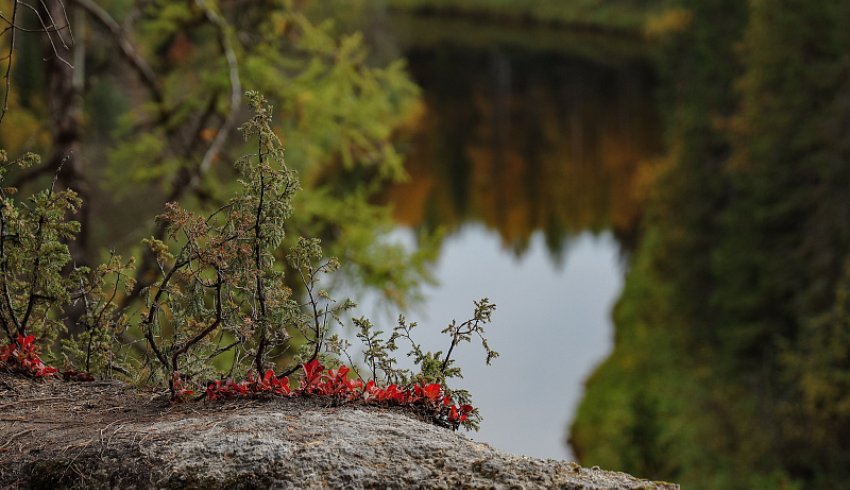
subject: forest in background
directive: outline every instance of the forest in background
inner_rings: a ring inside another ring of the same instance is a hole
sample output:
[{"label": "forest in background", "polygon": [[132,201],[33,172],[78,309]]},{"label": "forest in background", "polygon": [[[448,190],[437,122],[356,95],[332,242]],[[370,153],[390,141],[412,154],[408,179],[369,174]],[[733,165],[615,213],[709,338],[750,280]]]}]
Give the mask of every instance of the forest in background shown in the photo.
[{"label": "forest in background", "polygon": [[463,1],[443,0],[387,0],[387,4],[391,10],[450,16],[484,16],[498,22],[515,22],[539,25],[565,26],[573,28],[578,27],[633,33],[641,31],[646,23],[647,18],[664,11],[664,4],[656,0],[573,0],[567,1],[537,0],[467,0]]},{"label": "forest in background", "polygon": [[[346,265],[350,284],[379,290],[387,300],[402,305],[415,296],[419,284],[427,278],[428,249],[412,254],[381,239],[393,226],[388,207],[372,203],[373,195],[389,182],[405,179],[399,148],[405,146],[399,131],[416,113],[418,90],[399,60],[374,61],[360,32],[342,32],[307,15],[311,3],[269,0],[208,2],[56,0],[35,9],[20,8],[16,23],[22,28],[0,38],[0,51],[7,54],[14,41],[8,96],[0,143],[13,157],[28,151],[43,155],[46,163],[37,169],[9,175],[8,184],[21,188],[22,197],[45,186],[58,170],[58,186],[75,189],[86,203],[77,217],[83,228],[71,251],[76,265],[95,264],[112,251],[140,259],[137,291],[147,285],[155,273],[153,260],[140,246],[141,239],[164,234],[164,227],[151,224],[166,202],[178,201],[192,210],[215,210],[234,189],[234,172],[229,164],[247,148],[235,128],[250,115],[242,96],[245,89],[260,90],[275,104],[275,129],[285,144],[288,167],[296,170],[308,192],[299,193],[290,241],[301,235],[322,238],[328,254],[340,257]],[[0,5],[3,15],[11,16],[17,3],[5,0]],[[45,23],[56,27],[45,36],[39,29]]]},{"label": "forest in background", "polygon": [[850,335],[848,309],[850,230],[850,36],[845,20],[850,18],[850,2],[684,0],[676,3],[690,15],[686,28],[665,38],[659,64],[663,80],[659,98],[666,114],[668,157],[643,220],[640,243],[631,259],[624,292],[614,310],[616,336],[614,352],[591,377],[569,440],[583,464],[598,464],[649,477],[673,480],[688,488],[841,488],[850,480],[850,455],[846,443],[850,434]]}]

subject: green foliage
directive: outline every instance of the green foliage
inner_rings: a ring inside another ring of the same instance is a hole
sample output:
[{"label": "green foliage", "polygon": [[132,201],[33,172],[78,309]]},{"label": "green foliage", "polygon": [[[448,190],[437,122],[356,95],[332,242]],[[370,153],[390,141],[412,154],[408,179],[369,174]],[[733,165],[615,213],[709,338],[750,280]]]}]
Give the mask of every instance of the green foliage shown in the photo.
[{"label": "green foliage", "polygon": [[119,339],[126,337],[131,324],[129,315],[119,309],[118,302],[120,295],[130,294],[135,286],[133,275],[135,264],[133,259],[124,260],[113,252],[105,263],[100,265],[90,273],[87,269],[79,268],[75,270],[72,278],[76,278],[77,284],[74,291],[77,304],[81,304],[83,310],[78,320],[79,334],[62,339],[62,353],[68,366],[83,372],[97,375],[114,376],[116,372],[126,375],[129,362],[128,358],[130,354]]},{"label": "green foliage", "polygon": [[644,235],[615,314],[617,341],[613,356],[593,375],[572,431],[572,443],[583,463],[606,465],[649,477],[672,480],[693,488],[836,488],[846,485],[848,418],[842,387],[846,376],[846,278],[842,271],[850,253],[850,216],[846,211],[850,155],[843,129],[849,116],[846,92],[850,69],[845,53],[850,49],[850,38],[840,19],[849,15],[847,2],[739,2],[718,0],[677,2],[693,16],[691,26],[670,40],[662,66],[666,71],[671,154],[667,169],[655,184],[658,191],[645,220]]},{"label": "green foliage", "polygon": [[[461,405],[471,404],[471,396],[467,390],[449,388],[449,381],[454,378],[462,378],[461,368],[455,366],[452,354],[456,346],[463,342],[471,342],[474,336],[478,338],[486,355],[486,365],[500,355],[490,348],[485,335],[485,326],[491,322],[491,317],[496,307],[486,298],[474,302],[475,306],[472,318],[460,323],[453,320],[442,332],[449,338],[449,346],[445,353],[441,351],[426,351],[414,340],[413,330],[417,327],[417,323],[408,323],[403,314],[399,316],[397,324],[388,337],[384,338],[384,331],[376,329],[370,320],[362,317],[353,319],[354,326],[358,329],[356,335],[363,345],[362,357],[365,368],[373,380],[404,387],[436,383],[443,386],[446,394]],[[408,345],[407,357],[411,358],[418,372],[398,366],[396,354],[402,342]],[[335,336],[329,339],[330,351],[338,355],[342,354],[351,360],[348,350],[350,343]],[[481,420],[479,411],[475,408],[464,423],[465,427],[477,429]]]},{"label": "green foliage", "polygon": [[659,1],[637,0],[576,0],[568,2],[547,0],[466,0],[462,1],[442,0],[389,0],[388,4],[391,8],[401,10],[428,10],[451,13],[461,12],[471,15],[488,15],[496,18],[523,21],[531,20],[538,23],[547,24],[590,26],[604,29],[640,32],[649,14],[660,9],[664,3]]},{"label": "green foliage", "polygon": [[[301,234],[321,238],[329,253],[345,258],[344,276],[356,285],[381,289],[389,300],[401,305],[415,297],[432,250],[410,253],[382,239],[392,225],[387,207],[375,203],[374,196],[387,182],[404,178],[396,130],[410,118],[419,94],[402,61],[375,62],[360,33],[338,34],[328,22],[316,23],[306,17],[301,2],[267,0],[245,3],[209,0],[205,1],[129,3],[124,1],[97,1],[108,18],[133,20],[121,25],[129,47],[149,69],[150,79],[143,77],[144,70],[122,56],[116,36],[85,9],[80,10],[87,26],[87,35],[76,37],[86,62],[73,72],[80,78],[81,122],[78,127],[81,150],[74,155],[87,163],[78,170],[61,174],[59,183],[77,188],[63,180],[74,173],[87,185],[92,200],[77,246],[93,264],[111,246],[121,255],[137,257],[139,287],[146,286],[156,272],[145,248],[134,248],[139,238],[153,234],[161,240],[159,230],[141,230],[136,224],[154,217],[168,200],[178,200],[186,209],[205,214],[221,206],[238,188],[233,167],[225,163],[250,150],[233,137],[241,108],[232,101],[242,95],[240,85],[256,88],[274,101],[277,108],[271,126],[277,135],[286,135],[287,154],[309,193],[300,193],[292,205],[297,210],[290,225]],[[33,74],[42,72],[41,40],[36,33],[18,37],[11,102],[13,123],[0,134],[4,147],[51,153],[47,112],[48,84]],[[44,184],[27,172],[16,172],[11,178],[32,184],[21,187],[25,193]],[[228,144],[213,148],[218,135]],[[31,94],[19,102],[17,94]]]},{"label": "green foliage", "polygon": [[[35,194],[24,204],[11,197],[18,191],[11,187],[3,187],[0,191],[2,202],[0,206],[0,324],[10,341],[17,335],[32,334],[42,338],[53,339],[63,330],[64,325],[57,319],[61,312],[58,308],[71,301],[71,294],[77,287],[76,277],[63,274],[63,270],[71,261],[68,246],[63,242],[73,239],[79,230],[79,224],[66,218],[68,213],[78,209],[81,203],[74,190],[56,189],[56,178],[49,188]],[[13,166],[27,168],[40,163],[39,157],[29,152],[20,158],[9,161],[4,150],[0,155],[0,185],[2,185],[9,168]]]},{"label": "green foliage", "polygon": [[306,334],[306,325],[316,326],[308,343],[315,346],[311,359],[316,358],[324,333],[319,320],[340,309],[334,305],[322,307],[313,292],[318,276],[338,269],[334,259],[316,267],[323,254],[317,240],[300,239],[288,256],[292,270],[299,274],[310,300],[312,319],[301,313],[301,306],[286,283],[284,270],[275,266],[275,253],[285,239],[285,223],[292,213],[292,199],[299,185],[294,173],[284,164],[282,144],[271,129],[272,109],[260,95],[250,91],[248,97],[256,115],[240,128],[246,139],[257,140],[256,152],[240,159],[235,164],[241,190],[223,206],[204,218],[172,202],[158,219],[165,224],[170,242],[182,244],[176,252],[158,240],[148,240],[163,273],[148,291],[142,327],[151,349],[164,371],[166,380],[177,374],[193,379],[199,376],[215,377],[209,361],[226,353],[233,359],[228,372],[242,372],[250,362],[262,374],[268,353],[286,351],[290,338],[287,326]]},{"label": "green foliage", "polygon": [[781,359],[786,368],[788,388],[793,397],[779,408],[782,415],[789,423],[782,428],[782,435],[790,444],[806,449],[795,453],[792,457],[795,465],[814,469],[813,488],[838,488],[850,481],[850,457],[844,445],[850,428],[850,308],[850,268],[846,267],[837,290],[833,310],[809,322],[803,326],[799,340],[795,343],[786,342],[783,346]]},{"label": "green foliage", "polygon": [[[57,189],[57,175],[49,188],[34,195],[24,204],[14,198],[16,188],[6,187],[1,190],[3,202],[0,213],[0,323],[10,342],[17,336],[34,335],[47,345],[61,335],[65,360],[81,371],[96,373],[110,372],[114,369],[123,370],[117,361],[121,354],[115,343],[116,337],[124,333],[128,324],[127,316],[118,311],[116,301],[119,289],[132,290],[133,280],[128,274],[133,261],[123,262],[120,256],[112,254],[109,260],[94,271],[73,265],[67,243],[79,234],[79,223],[69,217],[83,204],[73,189]],[[30,153],[12,161],[7,161],[6,152],[0,154],[0,183],[11,165],[27,168],[40,164],[40,157]],[[70,308],[80,308],[78,335],[66,336],[63,320]]]},{"label": "green foliage", "polygon": [[[337,301],[322,287],[325,276],[341,269],[336,258],[325,259],[319,239],[303,237],[287,248],[286,233],[293,210],[293,198],[300,185],[295,174],[284,162],[283,147],[271,127],[273,108],[256,91],[247,94],[255,115],[239,129],[246,139],[257,142],[256,151],[234,162],[241,190],[215,211],[204,217],[172,202],[157,219],[164,225],[166,240],[144,239],[161,272],[152,285],[141,289],[145,305],[134,321],[118,304],[119,294],[134,294],[133,260],[126,261],[112,252],[107,262],[92,271],[86,268],[61,269],[70,261],[67,247],[59,241],[73,239],[79,227],[68,216],[81,204],[72,191],[54,193],[54,189],[32,197],[33,208],[21,208],[8,196],[0,221],[9,243],[26,245],[16,248],[2,240],[1,289],[5,292],[28,281],[32,285],[28,295],[17,298],[2,320],[11,345],[16,337],[44,331],[46,323],[29,323],[30,310],[52,316],[50,325],[58,328],[66,317],[63,310],[79,302],[84,306],[75,326],[80,333],[62,341],[62,352],[69,369],[65,376],[139,376],[168,385],[173,400],[191,392],[185,386],[209,380],[221,380],[246,371],[272,377],[270,366],[288,366],[277,376],[286,384],[289,375],[322,361],[339,366],[343,354],[351,364],[347,342],[332,334],[334,326],[346,326],[347,312],[357,306],[350,300]],[[451,355],[457,344],[479,337],[489,362],[498,355],[487,344],[484,328],[496,307],[485,299],[477,302],[473,318],[460,324],[453,322],[443,331],[451,339],[447,352],[424,352],[411,336],[413,326],[402,319],[386,342],[366,318],[353,320],[366,347],[363,358],[373,380],[390,382],[407,392],[435,382],[445,395],[461,404],[462,418],[453,405],[451,422],[476,428],[481,416],[469,406],[469,392],[447,388],[447,380],[462,376]],[[392,355],[402,337],[411,343],[411,355],[420,372],[397,368]],[[127,347],[136,343],[140,335],[148,346],[142,357],[127,353]],[[305,294],[296,296],[287,284],[287,274],[295,275]],[[25,261],[33,273],[23,278],[7,273],[10,265],[22,270]],[[288,268],[280,267],[275,258],[285,250]],[[432,400],[440,414],[448,410],[440,398]],[[11,163],[28,164],[35,156]]]},{"label": "green foliage", "polygon": [[[384,239],[391,223],[388,208],[373,203],[376,193],[387,183],[405,178],[395,130],[411,117],[418,93],[402,62],[375,64],[359,33],[337,34],[329,23],[314,23],[305,16],[298,2],[267,0],[246,3],[209,0],[135,3],[120,0],[81,3],[76,14],[88,30],[75,41],[74,54],[86,58],[75,70],[52,68],[44,79],[34,79],[36,55],[23,60],[12,90],[31,95],[14,112],[47,122],[37,129],[52,136],[52,158],[45,170],[15,173],[15,180],[40,185],[40,175],[55,172],[54,186],[23,207],[3,195],[2,282],[14,291],[0,311],[10,341],[18,333],[35,333],[52,340],[64,324],[71,327],[60,343],[68,368],[97,374],[168,383],[174,396],[186,383],[284,365],[283,377],[299,369],[299,364],[332,354],[327,337],[334,324],[342,325],[354,302],[334,300],[324,288],[341,265],[336,259],[326,259],[320,243],[344,257],[350,283],[382,289],[388,299],[402,305],[416,293],[432,250],[411,254]],[[248,94],[255,116],[241,128],[245,145],[230,140],[239,116],[242,85],[259,88],[277,102],[277,113],[255,91]],[[91,265],[116,236],[123,240],[104,265],[90,269],[72,264],[67,243],[79,233],[81,238],[71,249],[77,262]],[[473,334],[482,335],[492,306],[485,306],[474,322],[451,334],[452,346]],[[161,208],[169,200],[142,248],[127,243],[147,234],[136,225]],[[7,47],[32,54],[44,48],[36,35]],[[29,148],[34,137],[3,132],[3,142]],[[73,190],[95,197],[82,211]],[[285,166],[281,134],[286,135],[287,156],[296,164]],[[55,162],[65,155],[71,162],[66,170]],[[227,166],[231,153],[248,155]],[[57,97],[60,84],[72,96]],[[313,191],[295,196],[300,184]],[[446,355],[447,373],[456,374]]]}]

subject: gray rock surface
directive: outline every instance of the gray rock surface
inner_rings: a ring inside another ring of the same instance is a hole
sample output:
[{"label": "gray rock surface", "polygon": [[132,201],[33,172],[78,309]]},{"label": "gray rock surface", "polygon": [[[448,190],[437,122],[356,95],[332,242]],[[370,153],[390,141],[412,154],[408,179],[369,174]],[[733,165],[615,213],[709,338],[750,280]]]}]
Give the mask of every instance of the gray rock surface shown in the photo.
[{"label": "gray rock surface", "polygon": [[0,377],[0,406],[4,407],[0,436],[0,487],[65,488],[247,488],[349,489],[674,489],[679,486],[637,479],[625,474],[581,467],[573,463],[513,456],[449,430],[424,423],[401,411],[359,406],[328,407],[314,399],[208,403],[196,402],[171,407],[155,394],[138,391],[116,384],[33,383]]}]

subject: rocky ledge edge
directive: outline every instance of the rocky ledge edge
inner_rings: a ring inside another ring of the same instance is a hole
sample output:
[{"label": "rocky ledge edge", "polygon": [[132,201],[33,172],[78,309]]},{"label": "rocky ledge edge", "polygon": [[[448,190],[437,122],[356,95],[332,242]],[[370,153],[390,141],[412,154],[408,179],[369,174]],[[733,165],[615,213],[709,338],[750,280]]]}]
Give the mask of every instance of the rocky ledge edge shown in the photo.
[{"label": "rocky ledge edge", "polygon": [[0,488],[207,488],[378,489],[679,489],[678,485],[638,479],[623,473],[584,468],[574,463],[509,455],[452,431],[425,423],[402,411],[359,406],[327,406],[320,400],[311,399],[169,404],[161,395],[111,382],[80,383],[32,382],[0,374]]}]

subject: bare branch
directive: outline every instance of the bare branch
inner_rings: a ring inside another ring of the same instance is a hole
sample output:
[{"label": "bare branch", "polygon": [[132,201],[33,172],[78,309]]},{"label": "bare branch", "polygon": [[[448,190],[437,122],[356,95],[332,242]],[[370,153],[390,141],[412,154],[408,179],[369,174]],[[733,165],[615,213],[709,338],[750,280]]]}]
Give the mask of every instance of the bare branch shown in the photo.
[{"label": "bare branch", "polygon": [[263,238],[262,233],[262,214],[264,206],[265,192],[265,184],[263,164],[262,139],[262,135],[258,136],[258,149],[260,180],[260,186],[259,199],[256,212],[256,218],[254,228],[255,233],[253,250],[255,262],[256,296],[260,306],[260,316],[262,320],[262,324],[259,343],[255,360],[256,369],[258,373],[262,373],[263,369],[262,361],[266,342],[266,329],[265,320],[266,314],[265,293],[262,278],[263,271],[262,264],[261,243]]},{"label": "bare branch", "polygon": [[65,28],[58,28],[58,30],[62,30],[67,28],[67,32],[70,39],[70,44],[74,46],[75,42],[73,32],[70,28],[70,20],[68,16],[67,10],[65,7],[64,2],[60,1],[59,6],[61,7],[62,13],[65,23]]},{"label": "bare branch", "polygon": [[7,23],[8,25],[0,34],[0,36],[13,29],[23,32],[33,33],[56,32],[66,30],[71,33],[70,25],[66,23],[64,26],[55,26],[48,28],[27,28],[15,23],[13,20],[0,13],[0,19]]},{"label": "bare branch", "polygon": [[[228,65],[231,89],[230,94],[230,110],[220,125],[212,142],[206,150],[200,163],[194,168],[186,168],[181,170],[172,183],[167,201],[178,201],[187,193],[197,187],[202,177],[209,169],[213,161],[221,151],[227,137],[235,125],[241,105],[242,90],[237,57],[225,20],[209,6],[205,0],[196,0],[197,5],[202,9],[208,21],[215,25],[219,32],[219,43]],[[142,259],[136,275],[136,286],[131,294],[125,297],[123,304],[127,304],[149,283],[146,278],[156,261],[150,253],[146,253]],[[193,140],[186,144],[184,153],[186,157],[191,155],[194,142],[198,141],[204,123],[214,111],[216,97],[211,97],[205,114],[200,119]],[[164,235],[164,229],[161,224],[154,233],[154,238],[161,239]],[[91,3],[91,0],[70,0],[79,3]]]},{"label": "bare branch", "polygon": [[[149,345],[157,358],[167,370],[169,367],[169,363],[158,347],[153,335],[153,323],[159,310],[159,302],[162,295],[165,291],[171,279],[177,271],[189,264],[189,259],[183,259],[177,261],[168,272],[163,277],[161,281],[158,285],[158,289],[151,302],[147,315],[143,321],[145,336]],[[185,251],[186,247],[186,245],[181,253]]]},{"label": "bare branch", "polygon": [[91,0],[68,0],[80,7],[102,26],[110,32],[124,58],[137,73],[155,101],[161,105],[164,101],[164,95],[154,72],[127,36],[124,30],[112,17],[107,11]]},{"label": "bare branch", "polygon": [[[58,32],[58,30],[52,22],[49,24],[45,22],[39,9],[21,0],[15,0],[16,5],[19,4],[31,10],[35,14],[38,21],[50,44],[54,57],[62,63],[73,69],[73,65],[60,55],[52,36],[51,32]],[[64,43],[64,39],[59,35],[65,49],[69,49],[69,46]],[[49,9],[45,6],[46,14],[52,19]]]},{"label": "bare branch", "polygon": [[[241,105],[242,90],[237,57],[232,42],[231,37],[228,33],[228,26],[218,13],[208,6],[206,0],[196,0],[196,4],[203,10],[208,20],[219,29],[219,41],[229,68],[229,77],[231,88],[230,111],[219,129],[213,141],[205,153],[200,165],[199,170],[195,175],[196,180],[206,172],[224,144],[229,133],[235,125],[237,114]],[[190,186],[194,185],[193,181]]]},{"label": "bare branch", "polygon": [[189,351],[190,348],[202,340],[215,330],[223,321],[222,288],[224,281],[219,270],[217,273],[217,280],[215,284],[216,293],[215,300],[216,316],[213,322],[195,336],[187,341],[180,347],[175,349],[172,355],[172,371],[178,371],[178,365],[179,357]]},{"label": "bare branch", "polygon": [[[69,44],[65,40],[61,32],[62,29],[58,29],[49,8],[47,6],[44,2],[44,0],[39,0],[42,7],[46,15],[50,21],[50,25],[45,26],[44,33],[56,32],[57,35],[62,44],[63,48],[67,50],[70,49]],[[64,11],[64,7],[61,2],[58,3],[62,6],[62,10]],[[68,25],[66,21],[66,26]]]},{"label": "bare branch", "polygon": [[16,35],[16,30],[15,26],[17,18],[18,8],[18,3],[16,0],[13,5],[12,17],[10,23],[12,27],[10,38],[10,42],[8,54],[8,62],[4,76],[5,80],[5,91],[3,101],[3,105],[0,109],[0,124],[8,110],[8,105],[11,88],[11,70],[13,63],[13,54],[15,49]]}]

